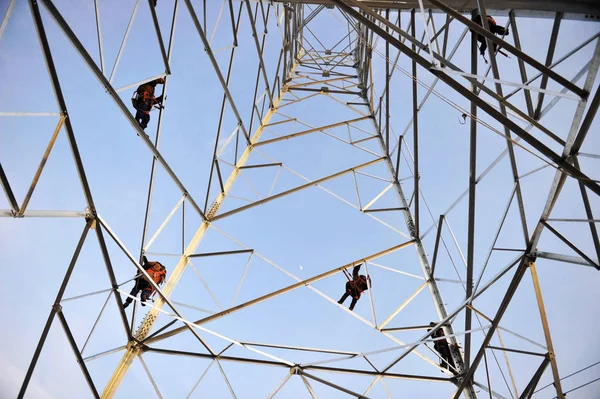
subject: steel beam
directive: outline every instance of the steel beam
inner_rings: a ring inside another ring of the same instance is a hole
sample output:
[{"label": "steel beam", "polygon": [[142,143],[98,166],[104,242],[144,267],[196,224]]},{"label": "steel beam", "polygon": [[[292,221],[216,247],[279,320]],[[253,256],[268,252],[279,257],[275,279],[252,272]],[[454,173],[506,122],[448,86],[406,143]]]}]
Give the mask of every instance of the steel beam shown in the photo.
[{"label": "steel beam", "polygon": [[[466,298],[471,297],[473,290],[474,245],[475,239],[475,222],[477,163],[476,164],[477,154],[477,107],[475,103],[471,101],[470,116],[470,151],[469,174],[469,192],[468,215],[467,250]],[[477,71],[478,50],[476,33],[471,33],[471,73],[476,75]],[[469,368],[470,364],[471,346],[471,336],[470,334],[465,337],[464,345],[465,351],[465,368]],[[471,330],[472,316],[471,310],[468,306],[465,310],[465,331]],[[472,85],[472,91],[475,95],[477,92],[475,85]]]},{"label": "steel beam", "polygon": [[[563,13],[557,12],[555,17],[552,32],[550,38],[545,65],[547,68],[552,64],[552,60],[554,56],[554,52],[556,47],[560,25],[562,18]],[[544,92],[539,93],[534,114],[534,119],[538,120],[542,109],[544,97]],[[541,90],[546,89],[548,81],[548,75],[544,74],[540,85]]]},{"label": "steel beam", "polygon": [[530,262],[529,267],[535,292],[545,338],[548,351],[548,357],[551,367],[554,380],[554,386],[556,390],[558,399],[563,399],[565,398],[562,387],[553,347],[553,344],[545,308],[543,298],[535,264],[535,262]]}]

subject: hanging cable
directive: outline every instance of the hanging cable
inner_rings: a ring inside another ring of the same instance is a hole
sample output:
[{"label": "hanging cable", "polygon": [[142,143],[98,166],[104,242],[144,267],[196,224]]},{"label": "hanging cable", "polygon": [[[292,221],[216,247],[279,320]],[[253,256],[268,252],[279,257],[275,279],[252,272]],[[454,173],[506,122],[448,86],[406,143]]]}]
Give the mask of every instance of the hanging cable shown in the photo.
[{"label": "hanging cable", "polygon": [[[560,379],[560,381],[561,381],[570,377],[586,370],[599,364],[600,364],[600,361],[583,368],[579,370]],[[539,392],[551,386],[555,383],[551,383],[535,391],[534,394]],[[592,381],[589,383],[596,381],[596,380]]]}]

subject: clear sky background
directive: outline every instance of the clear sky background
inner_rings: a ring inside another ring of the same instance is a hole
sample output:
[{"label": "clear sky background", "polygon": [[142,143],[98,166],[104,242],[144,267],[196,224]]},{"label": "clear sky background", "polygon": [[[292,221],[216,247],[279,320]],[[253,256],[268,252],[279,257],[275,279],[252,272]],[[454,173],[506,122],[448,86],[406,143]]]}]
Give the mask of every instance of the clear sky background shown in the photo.
[{"label": "clear sky background", "polygon": [[[378,213],[376,220],[329,194],[325,189],[360,208],[351,174],[214,222],[197,253],[253,248],[256,253],[192,260],[171,299],[212,312],[244,302],[297,282],[288,274],[305,279],[408,240],[405,223],[400,213]],[[152,156],[135,131],[42,7],[42,14],[68,110],[98,212],[134,256],[139,254]],[[0,218],[0,316],[0,397],[15,398],[84,225],[82,218]],[[223,91],[183,2],[179,8],[159,150],[198,204],[204,205]],[[204,325],[207,329],[236,340],[364,352],[394,347],[394,342],[308,288],[302,288]],[[538,259],[538,268],[561,376],[600,360],[600,348],[596,339],[600,276],[592,268]],[[256,149],[248,163],[282,162],[285,167],[245,170],[235,184],[220,213],[306,182],[293,171],[312,180],[373,160],[377,156],[319,132]],[[460,125],[460,112],[433,94],[419,114],[421,192],[433,217],[421,201],[421,232],[425,232],[468,186],[469,124]],[[0,43],[0,112],[59,112],[26,1],[18,1]],[[55,117],[4,117],[0,117],[0,160],[19,202],[24,196],[59,118]],[[90,394],[59,323],[54,322],[28,391],[28,398],[82,398]],[[59,135],[28,209],[84,211],[86,205],[64,129]],[[112,83],[115,89],[165,72],[148,6],[142,0]],[[475,276],[479,276],[514,183],[506,156],[478,185],[475,248]],[[230,87],[245,126],[249,127],[258,61],[244,4]],[[165,398],[185,398],[211,361],[146,353],[144,358]],[[369,264],[375,313],[379,324],[415,291],[424,281]],[[223,362],[222,367],[238,398],[266,397],[286,377],[287,369]],[[111,288],[95,233],[90,230],[64,298]],[[530,277],[527,273],[500,325],[539,343],[545,342]],[[100,0],[105,72],[110,75],[135,1]],[[93,1],[55,0],[55,4],[95,61],[99,62]],[[315,127],[361,116],[323,95],[279,110]],[[109,293],[63,303],[64,314],[81,350]],[[88,356],[125,345],[126,337],[112,296],[82,356]],[[221,70],[227,71],[232,34],[227,6],[217,26],[222,2],[210,0],[207,13],[207,33]],[[522,179],[525,208],[530,235],[538,221],[556,171],[550,167]],[[156,173],[147,240],[151,237],[182,196],[160,165]],[[410,79],[399,68],[392,79],[390,107],[393,137],[403,133],[412,116]],[[553,20],[518,19],[522,46],[530,56],[544,62]],[[385,379],[392,397],[450,397],[455,385]],[[426,288],[388,326],[422,325],[439,319]],[[563,20],[555,54],[557,59],[600,30],[598,23]],[[348,32],[338,11],[324,10],[308,26],[328,49]],[[465,266],[447,228],[435,272],[441,279],[465,279]],[[182,212],[180,208],[148,252],[165,254],[181,254]],[[480,125],[478,136],[478,174],[507,147],[505,139]],[[564,98],[541,122],[564,139],[568,133],[577,102]],[[577,185],[569,178],[552,217],[585,218]],[[116,397],[155,395],[141,364],[136,360]],[[217,364],[212,365],[192,397],[224,398],[231,396]],[[512,388],[503,352],[488,351],[492,388],[507,398]],[[374,263],[418,276],[423,275],[413,247],[377,259]],[[496,247],[522,249],[525,245],[514,201]],[[518,388],[522,390],[538,367],[541,358],[510,353],[508,357]],[[282,35],[271,13],[264,56],[269,80],[275,75]],[[123,352],[86,362],[98,389],[102,390]],[[511,278],[511,272],[475,302],[477,308],[492,318]],[[447,216],[456,240],[466,257],[467,197]],[[136,270],[110,238],[104,234],[118,283],[126,282]],[[554,225],[593,258],[594,251],[587,225],[558,223]],[[412,353],[389,372],[442,376],[439,370]],[[313,372],[316,376],[361,393],[373,382],[369,377]],[[570,80],[593,55],[595,40],[556,69]],[[154,345],[159,348],[206,352],[189,331]],[[378,40],[372,57],[376,99],[380,97],[384,80],[384,41]],[[267,353],[297,363],[309,363],[338,356],[263,348]],[[344,291],[345,277],[338,273],[311,286],[336,301]],[[384,181],[357,175],[361,205],[365,205],[387,185]],[[449,312],[464,300],[464,290],[459,283],[438,282]],[[495,251],[481,281],[487,282],[519,254]],[[275,397],[288,398],[311,397],[301,379],[294,375]],[[156,10],[166,42],[170,31],[173,2],[160,0]],[[498,56],[502,80],[520,82],[516,59]],[[515,149],[520,175],[543,165],[541,160],[521,149]],[[410,155],[403,150],[400,172],[406,197],[412,196]],[[573,251],[544,231],[539,249],[572,255]],[[186,202],[184,232],[187,241],[198,228],[201,219]],[[470,39],[468,35],[452,60],[464,70],[470,70]],[[565,381],[565,391],[593,379],[600,371],[598,365]],[[598,122],[594,122],[581,152],[599,154]],[[285,123],[263,134],[266,139],[307,129],[300,124]],[[219,146],[223,146],[238,123],[227,106]],[[504,345],[520,350],[544,351],[538,347],[503,332]],[[236,137],[220,155],[223,177],[230,174]],[[341,398],[347,395],[311,380],[311,385],[319,398]],[[435,90],[466,110],[470,104],[441,83]],[[597,159],[581,158],[582,169],[593,179],[600,179]],[[600,398],[598,383],[572,393],[569,398]],[[367,292],[354,310],[358,316],[373,321]],[[227,348],[228,342],[204,332],[199,333],[216,352]],[[399,206],[392,188],[372,207],[379,208]],[[352,359],[328,364],[337,367],[371,369],[364,360]],[[398,350],[371,357],[381,369],[402,352]],[[422,332],[393,333],[394,338],[409,343],[420,339]],[[184,307],[178,308],[188,320],[198,320],[208,313]],[[365,173],[390,178],[384,163],[364,169]],[[173,270],[178,256],[148,255]],[[226,355],[266,359],[245,349],[234,347]],[[387,398],[385,386],[378,381],[367,397]],[[452,24],[448,49],[452,49],[464,28]],[[530,131],[559,154],[562,149],[534,128]],[[432,258],[435,229],[424,237],[425,250]],[[433,76],[419,67],[418,79],[427,86],[433,82]],[[146,132],[154,139],[158,115],[155,111]],[[329,130],[330,135],[346,139],[349,132],[344,127]],[[362,144],[364,149],[381,154],[375,139]],[[525,112],[524,99],[521,92],[510,100]],[[401,55],[398,67],[410,72],[410,59]],[[355,125],[373,134],[373,123],[365,120]],[[465,330],[462,312],[454,324],[455,332]],[[435,353],[421,345],[419,352],[436,362]],[[502,127],[480,111],[479,116],[497,130]],[[408,129],[403,146],[412,149],[412,129]],[[483,364],[476,374],[476,381],[486,384]],[[484,334],[473,334],[473,348],[479,348]],[[600,211],[600,200],[590,192],[593,210]],[[554,398],[551,387],[533,397]],[[307,31],[305,39],[320,50],[319,42]],[[538,387],[552,382],[549,367]],[[127,106],[133,87],[120,93]],[[436,27],[442,27],[446,16],[434,15]],[[0,16],[5,14],[9,1],[0,0]],[[7,199],[0,196],[0,209],[10,209]],[[219,188],[214,178],[209,205]],[[247,275],[236,297],[240,279],[248,264]],[[366,133],[353,129],[353,139],[366,137]],[[406,28],[410,14],[402,13],[402,28]],[[276,114],[270,122],[283,121],[287,116]],[[157,327],[171,320],[161,314]],[[195,1],[196,11],[202,16],[202,2]],[[487,69],[479,57],[479,74]],[[422,20],[417,16],[417,32],[422,31]],[[344,102],[361,100],[339,95]],[[507,18],[498,15],[497,22],[504,25]],[[551,80],[549,90],[561,90]],[[419,87],[419,102],[427,91]],[[132,282],[120,287],[129,292]],[[200,273],[212,294],[198,278]]]}]

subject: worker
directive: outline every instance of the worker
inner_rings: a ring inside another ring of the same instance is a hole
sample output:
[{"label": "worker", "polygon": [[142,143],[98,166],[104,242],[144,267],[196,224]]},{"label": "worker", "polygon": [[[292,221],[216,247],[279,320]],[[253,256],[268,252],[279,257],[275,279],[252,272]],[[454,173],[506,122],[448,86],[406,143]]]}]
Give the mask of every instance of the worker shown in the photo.
[{"label": "worker", "polygon": [[[488,23],[490,32],[494,34],[499,35],[503,37],[510,34],[508,28],[501,26],[497,25],[493,17],[488,15],[487,18]],[[479,47],[481,55],[485,58],[485,52],[487,48],[487,43],[486,38],[482,35],[478,34],[477,39],[482,45]],[[481,15],[478,8],[474,8],[472,12],[472,21],[476,23],[481,26],[483,26]],[[495,53],[498,48],[497,44],[493,43],[494,51]],[[500,51],[500,53],[506,56],[506,54]]]},{"label": "worker", "polygon": [[162,109],[163,96],[154,97],[155,89],[156,84],[165,84],[165,78],[159,78],[143,84],[138,87],[132,98],[132,102],[134,107],[137,111],[135,118],[142,129],[146,128],[150,120],[150,113],[155,105]]},{"label": "worker", "polygon": [[360,298],[362,293],[367,290],[372,286],[370,276],[360,275],[358,274],[362,264],[353,267],[352,278],[351,280],[344,268],[344,272],[349,281],[346,284],[346,291],[338,302],[340,305],[346,300],[348,296],[352,296],[352,300],[348,310],[353,310],[357,302]]},{"label": "worker", "polygon": [[[431,337],[435,340],[434,343],[434,349],[439,353],[443,360],[440,361],[440,366],[449,370],[456,374],[456,369],[453,358],[451,355],[448,341],[444,338],[445,336],[443,329],[441,327],[433,333]],[[435,327],[436,323],[431,321],[430,326]],[[432,328],[429,328],[428,332],[432,330]]]},{"label": "worker", "polygon": [[[145,302],[150,298],[154,291],[154,287],[152,286],[144,275],[140,273],[135,277],[135,284],[125,302],[123,306],[126,309],[141,290],[141,305],[145,307]],[[162,284],[166,276],[166,268],[159,262],[149,262],[145,256],[143,256],[143,268],[154,282],[158,285]]]}]

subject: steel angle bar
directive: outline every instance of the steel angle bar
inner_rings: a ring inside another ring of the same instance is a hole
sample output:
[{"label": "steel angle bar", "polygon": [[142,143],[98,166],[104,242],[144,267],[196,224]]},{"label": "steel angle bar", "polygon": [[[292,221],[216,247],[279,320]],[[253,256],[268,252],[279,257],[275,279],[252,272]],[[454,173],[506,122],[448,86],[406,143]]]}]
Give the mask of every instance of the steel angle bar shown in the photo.
[{"label": "steel angle bar", "polygon": [[[194,324],[199,325],[207,323],[211,321],[233,313],[253,305],[302,287],[310,285],[312,283],[338,273],[345,269],[351,267],[358,262],[365,261],[369,261],[404,248],[413,244],[413,241],[408,241],[377,253],[372,254],[363,258],[344,265],[310,278],[303,280],[291,285],[241,304],[222,311],[202,319],[195,321]],[[177,328],[148,340],[147,342],[152,343],[164,339],[182,332],[185,329]]]},{"label": "steel angle bar", "polygon": [[65,120],[65,116],[63,114],[60,118],[50,139],[46,149],[43,155],[37,170],[32,180],[31,184],[20,208],[18,212],[18,216],[22,216],[27,208],[27,207],[35,189],[50,154]]},{"label": "steel angle bar", "polygon": [[119,88],[115,89],[115,92],[119,93],[132,88],[136,87],[136,88],[142,84],[152,81],[159,78],[166,78],[168,74],[162,73],[161,74],[155,75],[151,77],[129,84],[126,85]]},{"label": "steel angle bar", "polygon": [[5,15],[0,26],[0,39],[1,39],[3,35],[11,15],[14,8],[15,3],[16,5],[16,0],[11,0],[9,4]]},{"label": "steel angle bar", "polygon": [[316,132],[320,132],[325,130],[334,128],[345,125],[349,125],[363,120],[370,119],[370,116],[366,116],[343,121],[333,123],[319,127],[312,127],[309,129],[302,131],[262,141],[255,143],[254,146],[256,147],[268,144],[279,141],[286,140]]},{"label": "steel angle bar", "polygon": [[549,356],[546,356],[535,373],[526,387],[519,398],[520,399],[527,399],[531,398],[534,393],[538,383],[545,370],[550,362]]},{"label": "steel angle bar", "polygon": [[141,353],[138,357],[142,365],[144,370],[150,381],[155,391],[155,392],[159,399],[163,399],[163,397],[149,369],[146,364],[146,363],[143,359]]},{"label": "steel angle bar", "polygon": [[4,191],[11,208],[11,210],[4,212],[0,211],[0,216],[7,217],[14,217],[20,213],[19,206],[4,170],[0,162],[0,182]]},{"label": "steel angle bar", "polygon": [[[510,10],[509,14],[509,18],[511,26],[513,31],[513,35],[515,46],[521,52],[521,44],[514,10]],[[528,90],[524,90],[524,95],[529,116],[532,117],[534,116],[533,102],[532,101],[531,92]],[[518,62],[520,74],[523,85],[527,85],[527,73],[524,61],[520,58],[517,59]],[[512,93],[504,97],[505,101],[510,97]]]},{"label": "steel angle bar", "polygon": [[[469,185],[468,220],[467,243],[467,258],[466,289],[466,298],[471,297],[473,292],[473,277],[474,257],[475,235],[475,223],[477,163],[477,123],[475,119],[477,118],[477,107],[475,103],[471,102],[470,144]],[[471,73],[476,75],[478,58],[477,49],[477,42],[475,34],[471,34]],[[465,368],[469,368],[470,364],[471,350],[471,335],[466,335],[464,343],[464,356]],[[470,330],[472,325],[472,317],[471,310],[468,306],[465,310],[465,331]],[[475,95],[477,90],[473,83],[470,88]],[[454,239],[454,236],[447,220],[448,227]]]},{"label": "steel angle bar", "polygon": [[120,61],[121,55],[127,41],[130,30],[136,15],[140,0],[136,0],[133,10],[126,29],[125,33],[114,64],[108,81],[112,83],[117,68]]},{"label": "steel angle bar", "polygon": [[312,399],[319,399],[314,391],[314,390],[310,384],[310,383],[306,378],[305,376],[300,373],[297,374],[300,374],[301,379],[308,391]]},{"label": "steel angle bar", "polygon": [[[83,218],[89,215],[87,212],[75,211],[49,210],[30,210],[23,214],[18,217],[52,217],[63,218],[68,217]],[[16,213],[11,210],[0,210],[0,217],[15,217]]]},{"label": "steel angle bar", "polygon": [[549,218],[545,220],[548,222],[574,222],[591,223],[589,222],[596,223],[600,223],[600,219],[582,219],[562,218]]},{"label": "steel angle bar", "polygon": [[245,165],[238,168],[240,169],[249,169],[260,168],[278,166],[282,167],[282,163],[280,162],[276,163],[269,163],[263,164]]},{"label": "steel angle bar", "polygon": [[312,187],[324,182],[349,173],[356,169],[364,168],[383,161],[386,158],[380,158],[373,160],[339,172],[330,175],[296,187],[251,203],[217,215],[211,218],[211,222],[224,218],[256,206],[261,205],[304,189]]},{"label": "steel angle bar", "polygon": [[20,117],[25,116],[32,117],[50,117],[48,116],[58,117],[62,116],[62,113],[56,112],[0,112],[0,117]]},{"label": "steel angle bar", "polygon": [[[594,220],[594,216],[587,192],[586,188],[583,185],[579,184],[580,191],[584,205],[591,235],[595,250],[596,250],[596,257],[600,264],[600,242],[597,229]],[[579,161],[577,156],[573,156],[574,164],[576,167],[580,168]],[[577,142],[574,144],[577,145]]]},{"label": "steel angle bar", "polygon": [[[382,190],[370,201],[363,207],[362,207],[361,211],[365,212],[366,211],[388,191],[395,185],[391,183],[390,183]],[[395,208],[398,209],[407,209],[405,208]]]},{"label": "steel angle bar", "polygon": [[[182,192],[188,194],[188,200],[204,220],[206,217],[193,198],[166,161],[147,136],[132,116],[132,114],[116,92],[110,83],[104,76],[82,44],[59,12],[56,8],[51,0],[41,0],[50,14],[61,29],[65,35],[106,90],[134,128],[138,135],[161,164],[174,182]],[[67,131],[71,130],[69,120],[67,117],[65,124]]]},{"label": "steel angle bar", "polygon": [[[551,65],[555,50],[560,26],[562,20],[563,14],[562,12],[556,12],[553,27],[550,38],[549,43],[545,65],[547,68]],[[534,114],[534,119],[538,119],[542,108],[544,97],[544,91],[539,91],[538,97]],[[548,81],[548,76],[546,73],[542,78],[540,86],[541,89],[546,89]]]},{"label": "steel angle bar", "polygon": [[105,73],[105,68],[103,48],[102,39],[101,27],[100,18],[100,12],[98,2],[98,0],[94,0],[95,17],[97,37],[101,69],[102,72]]},{"label": "steel angle bar", "polygon": [[64,315],[59,308],[57,315],[66,335],[75,356],[83,374],[93,396],[99,399],[100,397],[97,390],[95,386],[92,378],[79,351],[75,340],[69,327],[66,319]]},{"label": "steel angle bar", "polygon": [[429,281],[426,281],[411,295],[397,308],[376,328],[381,331],[382,329],[402,311],[427,285]]},{"label": "steel angle bar", "polygon": [[365,370],[355,369],[338,368],[325,366],[303,366],[303,370],[310,370],[326,372],[334,372],[344,374],[364,375],[373,376],[380,376],[386,378],[411,380],[433,382],[449,382],[449,378],[420,375],[416,375],[396,373],[382,372]]},{"label": "steel angle bar", "polygon": [[60,312],[61,307],[60,303],[66,289],[82,248],[84,244],[91,225],[91,221],[86,223],[78,243],[59,289],[53,305],[33,355],[17,397],[21,399],[25,396],[28,386],[40,355],[55,317],[58,312]]},{"label": "steel angle bar", "polygon": [[[82,356],[88,344],[98,324],[111,297],[113,293],[113,291],[111,290],[104,303],[98,316],[95,321],[93,326],[84,343],[80,352]],[[64,300],[61,302],[65,302]]]},{"label": "steel angle bar", "polygon": [[594,267],[600,271],[600,266],[590,258],[582,251],[565,237],[544,220],[541,220],[540,223],[570,248],[589,263],[589,265]]},{"label": "steel angle bar", "polygon": [[445,216],[444,215],[440,215],[438,223],[437,233],[436,236],[434,248],[434,252],[433,256],[431,269],[430,278],[434,278],[435,267],[437,263],[437,259],[439,248],[439,244]]},{"label": "steel angle bar", "polygon": [[189,258],[206,257],[215,256],[228,255],[246,253],[253,253],[255,249],[241,249],[243,250],[238,250],[224,251],[216,252],[204,253],[188,255]]},{"label": "steel angle bar", "polygon": [[274,348],[291,350],[298,351],[303,351],[319,353],[337,354],[346,355],[353,355],[355,356],[360,354],[357,352],[342,351],[330,349],[311,348],[307,347],[303,347],[284,345],[280,345],[263,343],[247,342],[241,342],[249,346],[254,346]]},{"label": "steel angle bar", "polygon": [[[215,362],[215,361],[214,357],[213,360],[212,360],[204,371],[194,385],[186,397],[186,399],[189,399],[205,376]],[[151,349],[149,350],[158,351],[155,349]]]},{"label": "steel angle bar", "polygon": [[186,198],[185,193],[176,204],[174,208],[170,212],[154,234],[149,241],[143,248],[143,252],[147,252],[151,246],[170,221],[174,215],[184,202]]},{"label": "steel angle bar", "polygon": [[490,349],[516,353],[528,355],[544,357],[548,355],[546,353],[542,353],[527,351],[514,349],[510,348],[493,346],[488,344],[487,348]]},{"label": "steel angle bar", "polygon": [[120,351],[126,349],[126,345],[124,345],[113,349],[101,352],[94,355],[89,356],[83,359],[84,362],[92,361],[97,359]]},{"label": "steel angle bar", "polygon": [[256,24],[251,10],[250,1],[246,0],[247,11],[252,31],[255,45],[259,60],[260,70],[261,68],[264,81],[266,87],[266,91],[269,96],[269,108],[273,108],[273,94],[271,91],[267,74],[266,68],[264,62],[263,54],[264,40],[263,41],[263,46],[259,45],[258,36],[256,29]]},{"label": "steel angle bar", "polygon": [[[106,289],[93,292],[85,294],[75,296],[67,298],[61,300],[61,304],[62,303],[87,297],[97,295],[103,293],[109,292],[113,290],[112,288],[108,288],[110,289]],[[133,279],[128,280],[133,282]]]},{"label": "steel angle bar", "polygon": [[548,350],[548,356],[550,363],[554,380],[554,386],[556,390],[558,398],[563,399],[565,398],[561,384],[561,380],[558,369],[558,366],[556,362],[555,353],[553,348],[553,344],[546,312],[536,267],[535,262],[529,262],[529,267],[535,292],[545,338]]},{"label": "steel angle bar", "polygon": [[306,373],[303,369],[301,374],[303,377],[305,376],[320,383],[345,393],[354,397],[361,398],[367,398],[367,397],[347,389],[343,387],[320,378],[308,373]]}]

